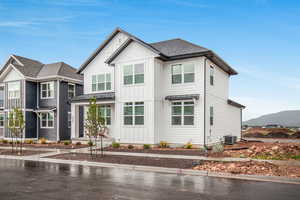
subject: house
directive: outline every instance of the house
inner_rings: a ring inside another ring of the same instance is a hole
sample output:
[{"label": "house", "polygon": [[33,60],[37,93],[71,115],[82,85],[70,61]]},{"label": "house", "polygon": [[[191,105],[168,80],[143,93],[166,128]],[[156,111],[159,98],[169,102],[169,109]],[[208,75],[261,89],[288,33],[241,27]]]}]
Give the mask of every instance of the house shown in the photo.
[{"label": "house", "polygon": [[171,144],[180,145],[190,142],[197,145],[206,145],[218,142],[225,135],[241,136],[241,119],[244,106],[229,99],[229,77],[238,73],[211,50],[181,39],[175,39],[153,43],[147,43],[118,27],[108,37],[79,68],[78,73],[84,74],[84,94],[73,98],[71,103],[72,123],[72,139],[82,140],[86,138],[83,125],[78,122],[83,118],[80,114],[80,108],[86,109],[90,97],[95,97],[100,107],[99,112],[106,120],[106,124],[109,130],[110,137],[117,142],[128,144],[157,144],[161,141],[166,141]]},{"label": "house", "polygon": [[23,110],[26,123],[25,125],[24,138],[31,139],[45,138],[49,140],[56,141],[70,139],[70,129],[71,123],[70,106],[70,99],[75,96],[83,94],[83,77],[76,73],[76,69],[63,62],[48,64],[44,64],[38,61],[15,55],[11,55],[2,68],[0,72],[0,137],[5,138],[11,138],[10,132],[7,126],[7,122],[8,114],[13,108],[18,107]]}]

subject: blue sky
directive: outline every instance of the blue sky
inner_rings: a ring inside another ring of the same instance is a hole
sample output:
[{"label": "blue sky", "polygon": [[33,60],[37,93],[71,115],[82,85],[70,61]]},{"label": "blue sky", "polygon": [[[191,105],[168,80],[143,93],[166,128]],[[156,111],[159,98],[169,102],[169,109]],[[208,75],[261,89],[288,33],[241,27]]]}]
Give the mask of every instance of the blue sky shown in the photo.
[{"label": "blue sky", "polygon": [[75,67],[79,66],[115,27],[120,27],[148,42],[157,41],[180,37],[213,50],[239,72],[239,76],[233,76],[230,85],[230,98],[247,105],[244,116],[247,119],[268,113],[289,109],[300,109],[300,69],[299,65],[300,43],[300,1],[262,0],[186,0],[182,1],[178,0],[78,0],[0,0],[0,63],[4,63],[11,53],[39,60],[45,63],[64,61]]}]

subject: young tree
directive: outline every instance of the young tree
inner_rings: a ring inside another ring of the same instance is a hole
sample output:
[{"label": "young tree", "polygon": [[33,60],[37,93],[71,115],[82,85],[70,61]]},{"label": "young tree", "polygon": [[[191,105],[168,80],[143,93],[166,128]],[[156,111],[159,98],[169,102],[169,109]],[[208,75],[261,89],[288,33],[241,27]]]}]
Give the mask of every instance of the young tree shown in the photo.
[{"label": "young tree", "polygon": [[[13,137],[19,138],[20,141],[19,146],[20,147],[19,154],[22,154],[23,147],[22,142],[23,144],[23,132],[25,127],[25,123],[24,116],[22,110],[18,108],[14,108],[13,110],[9,112],[8,123],[8,127],[11,133],[13,139]],[[17,149],[17,144],[16,147]]]},{"label": "young tree", "polygon": [[96,145],[97,137],[98,137],[101,130],[103,130],[105,121],[103,117],[98,113],[99,107],[96,103],[96,99],[95,97],[90,99],[88,109],[87,114],[84,125],[86,130],[87,136],[89,137],[90,151],[90,153],[91,157],[93,153],[93,149],[92,145],[93,143],[92,138],[94,138]]}]

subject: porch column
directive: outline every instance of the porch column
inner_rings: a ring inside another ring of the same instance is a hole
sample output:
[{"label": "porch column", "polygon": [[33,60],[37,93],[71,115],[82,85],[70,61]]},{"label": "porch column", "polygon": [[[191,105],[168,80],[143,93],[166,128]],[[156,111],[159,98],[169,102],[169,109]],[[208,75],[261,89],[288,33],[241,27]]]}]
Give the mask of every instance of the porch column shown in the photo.
[{"label": "porch column", "polygon": [[79,136],[79,105],[78,107],[75,103],[71,103],[71,139],[76,138],[80,137]]}]

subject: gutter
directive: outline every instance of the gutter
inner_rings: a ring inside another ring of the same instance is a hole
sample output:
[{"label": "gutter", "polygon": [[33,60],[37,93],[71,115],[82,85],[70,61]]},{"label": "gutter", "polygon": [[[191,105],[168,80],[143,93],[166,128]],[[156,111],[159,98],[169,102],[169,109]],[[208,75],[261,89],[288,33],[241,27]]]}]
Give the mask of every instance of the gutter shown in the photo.
[{"label": "gutter", "polygon": [[206,74],[206,63],[208,58],[206,56],[204,59],[204,95],[203,100],[204,104],[203,102],[204,106],[204,127],[203,125],[204,129],[204,146],[205,150],[207,149],[206,140],[206,77],[207,79]]}]

